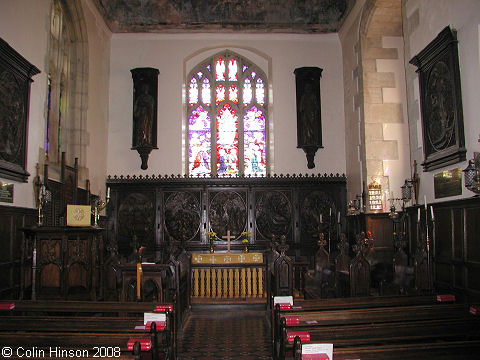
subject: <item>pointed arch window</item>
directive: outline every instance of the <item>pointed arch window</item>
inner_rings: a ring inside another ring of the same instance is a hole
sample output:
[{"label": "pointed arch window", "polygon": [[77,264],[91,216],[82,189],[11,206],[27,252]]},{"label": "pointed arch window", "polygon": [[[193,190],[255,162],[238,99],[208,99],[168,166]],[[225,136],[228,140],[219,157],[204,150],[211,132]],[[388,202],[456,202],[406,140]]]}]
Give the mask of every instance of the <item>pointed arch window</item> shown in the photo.
[{"label": "pointed arch window", "polygon": [[207,59],[194,68],[187,77],[187,140],[188,176],[265,176],[267,172],[267,122],[268,116],[266,107],[267,101],[267,79],[263,71],[249,60],[229,51],[225,51]]},{"label": "pointed arch window", "polygon": [[48,68],[45,138],[45,155],[51,165],[60,163],[62,151],[66,153],[68,163],[73,164],[75,157],[79,159],[81,168],[85,165],[85,154],[87,143],[87,137],[84,122],[84,117],[86,112],[85,101],[86,97],[87,61],[86,55],[87,43],[84,31],[84,22],[81,4],[78,0],[52,0],[49,41]]}]

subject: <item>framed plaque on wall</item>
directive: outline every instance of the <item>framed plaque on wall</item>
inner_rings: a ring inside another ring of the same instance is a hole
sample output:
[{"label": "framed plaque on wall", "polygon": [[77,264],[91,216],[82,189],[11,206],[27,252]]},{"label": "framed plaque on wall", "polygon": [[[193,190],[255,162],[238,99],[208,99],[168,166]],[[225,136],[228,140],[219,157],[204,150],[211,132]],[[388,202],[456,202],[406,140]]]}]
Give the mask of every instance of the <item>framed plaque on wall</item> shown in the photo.
[{"label": "framed plaque on wall", "polygon": [[0,177],[11,179],[22,182],[27,182],[29,174],[26,169],[27,153],[27,139],[30,85],[33,80],[31,77],[41,72],[18,53],[6,42],[0,38]]},{"label": "framed plaque on wall", "polygon": [[465,146],[462,103],[457,38],[456,33],[450,27],[446,27],[439,33],[437,37],[409,62],[418,68],[420,89],[420,96],[422,123],[424,158],[423,166],[425,171],[429,171],[467,160]]}]

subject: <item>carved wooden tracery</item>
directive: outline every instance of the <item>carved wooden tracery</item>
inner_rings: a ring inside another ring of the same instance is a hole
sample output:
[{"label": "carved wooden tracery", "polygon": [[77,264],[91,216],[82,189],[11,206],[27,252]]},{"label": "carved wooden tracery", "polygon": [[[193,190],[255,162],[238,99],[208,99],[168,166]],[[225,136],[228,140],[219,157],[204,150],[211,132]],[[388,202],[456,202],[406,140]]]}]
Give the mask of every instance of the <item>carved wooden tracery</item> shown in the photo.
[{"label": "carved wooden tracery", "polygon": [[[261,178],[187,178],[178,176],[152,177],[111,177],[106,181],[112,192],[112,199],[107,209],[108,222],[111,226],[106,243],[112,248],[118,246],[119,254],[128,259],[132,259],[134,246],[147,246],[149,254],[155,256],[150,260],[161,261],[168,261],[170,248],[188,251],[209,251],[207,231],[216,232],[215,251],[226,251],[227,243],[222,238],[228,230],[235,236],[231,243],[232,251],[244,250],[240,240],[241,232],[251,232],[249,249],[254,250],[269,249],[273,234],[277,240],[284,235],[292,253],[301,250],[301,255],[314,256],[317,246],[319,223],[319,214],[323,213],[324,229],[325,234],[330,208],[332,209],[331,239],[335,239],[338,229],[337,218],[339,210],[344,217],[346,204],[346,179],[342,176],[326,175],[324,176],[280,176]],[[332,240],[332,250],[335,245]]]},{"label": "carved wooden tracery", "polygon": [[293,220],[292,213],[291,191],[260,191],[255,194],[255,215],[257,235],[265,239],[271,239],[273,234],[276,238],[284,235],[291,237]]},{"label": "carved wooden tracery", "polygon": [[[320,233],[325,233],[327,244],[328,244],[329,239],[336,239],[338,231],[338,212],[336,203],[333,197],[322,191],[312,191],[314,192],[304,193],[301,202],[300,210],[302,235],[303,241],[314,244],[318,241]],[[334,249],[329,243],[328,249]]]},{"label": "carved wooden tracery", "polygon": [[198,240],[198,234],[200,229],[201,221],[200,203],[197,195],[189,192],[179,192],[166,193],[165,207],[164,211],[165,215],[165,229],[167,234],[173,239],[182,243],[196,239]]},{"label": "carved wooden tracery", "polygon": [[219,192],[214,192],[210,193],[209,216],[211,229],[215,232],[219,238],[227,234],[227,231],[238,238],[242,232],[246,231],[247,210],[245,201],[246,195],[244,192],[223,191]]},{"label": "carved wooden tracery", "polygon": [[120,255],[127,256],[131,254],[134,249],[138,250],[139,246],[144,246],[148,247],[150,251],[154,251],[155,237],[154,233],[155,223],[155,196],[150,192],[142,193],[137,192],[129,194],[120,200],[118,208],[118,251]]}]

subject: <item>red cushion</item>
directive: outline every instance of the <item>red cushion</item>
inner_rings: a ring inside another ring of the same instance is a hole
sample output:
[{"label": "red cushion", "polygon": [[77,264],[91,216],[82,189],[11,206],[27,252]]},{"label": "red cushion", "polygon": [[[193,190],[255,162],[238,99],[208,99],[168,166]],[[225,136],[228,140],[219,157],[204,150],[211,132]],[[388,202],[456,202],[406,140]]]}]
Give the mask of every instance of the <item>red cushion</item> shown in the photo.
[{"label": "red cushion", "polygon": [[302,343],[309,342],[310,342],[310,335],[308,331],[288,331],[287,329],[287,340],[289,344],[295,343],[294,342],[295,337],[299,336]]},{"label": "red cushion", "polygon": [[280,310],[286,310],[291,309],[292,305],[288,303],[278,303],[278,304],[280,308]]},{"label": "red cushion", "polygon": [[152,346],[151,339],[147,338],[130,338],[127,343],[127,348],[129,351],[133,351],[134,344],[137,342],[140,342],[141,347],[141,351],[148,351],[150,350]]},{"label": "red cushion", "polygon": [[0,310],[13,310],[15,308],[15,304],[13,303],[0,303]]},{"label": "red cushion", "polygon": [[[159,331],[164,331],[165,327],[165,322],[163,321],[154,321],[156,325],[156,330]],[[145,329],[146,331],[150,331],[152,322],[150,321],[145,324]]]},{"label": "red cushion", "polygon": [[455,302],[455,295],[437,295],[437,301],[440,302]]},{"label": "red cushion", "polygon": [[321,354],[302,354],[302,360],[331,360],[328,355],[324,353],[319,353]]},{"label": "red cushion", "polygon": [[170,312],[173,312],[173,305],[169,304],[166,304],[162,305],[155,305],[154,312],[165,312],[167,308]]},{"label": "red cushion", "polygon": [[286,321],[286,325],[296,325],[300,324],[300,320],[299,317],[295,316],[286,316],[284,317]]}]

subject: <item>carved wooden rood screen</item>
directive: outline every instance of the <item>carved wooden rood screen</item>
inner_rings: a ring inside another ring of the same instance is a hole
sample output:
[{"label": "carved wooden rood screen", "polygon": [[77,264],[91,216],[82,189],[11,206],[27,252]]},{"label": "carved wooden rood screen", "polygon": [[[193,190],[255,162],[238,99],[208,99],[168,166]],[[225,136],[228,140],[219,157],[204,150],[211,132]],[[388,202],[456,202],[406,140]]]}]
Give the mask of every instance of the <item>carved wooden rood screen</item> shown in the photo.
[{"label": "carved wooden rood screen", "polygon": [[[205,296],[225,298],[262,299],[268,291],[268,278],[265,274],[268,265],[264,251],[271,248],[272,237],[276,242],[284,235],[289,246],[288,255],[307,259],[312,265],[319,233],[323,231],[330,214],[344,218],[346,206],[346,177],[337,175],[296,175],[281,176],[224,178],[192,178],[179,176],[127,177],[108,176],[107,184],[111,189],[111,199],[107,209],[107,233],[105,248],[117,254],[120,261],[133,261],[140,246],[146,247],[142,259],[149,262],[166,263],[170,257],[185,252],[190,258],[190,293],[193,299]],[[230,255],[240,256],[245,246],[242,242],[242,233],[249,232],[248,255],[258,254],[260,260],[244,263],[214,257],[226,255],[227,241],[222,238],[228,230],[232,236]],[[337,232],[343,229],[344,223],[329,228],[336,232],[329,237],[337,240]],[[212,243],[215,253],[213,259],[209,253],[210,243],[208,233],[215,233]]]}]

